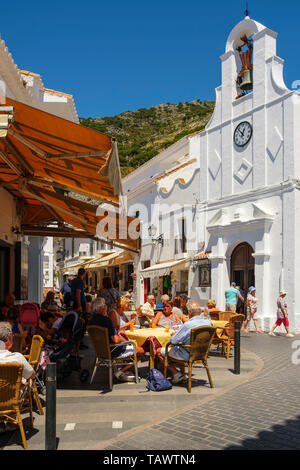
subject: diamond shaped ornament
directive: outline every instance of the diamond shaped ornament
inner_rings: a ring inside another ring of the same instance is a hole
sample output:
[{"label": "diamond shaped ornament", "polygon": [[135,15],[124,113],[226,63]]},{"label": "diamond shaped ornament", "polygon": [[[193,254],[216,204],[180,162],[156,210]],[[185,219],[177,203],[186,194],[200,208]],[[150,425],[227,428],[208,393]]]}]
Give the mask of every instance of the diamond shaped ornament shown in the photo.
[{"label": "diamond shaped ornament", "polygon": [[222,161],[220,156],[217,150],[215,148],[215,151],[210,155],[209,164],[209,171],[213,179],[215,180],[218,174],[221,167]]},{"label": "diamond shaped ornament", "polygon": [[274,126],[268,143],[267,150],[269,156],[273,162],[275,161],[278,155],[284,140],[277,126]]}]

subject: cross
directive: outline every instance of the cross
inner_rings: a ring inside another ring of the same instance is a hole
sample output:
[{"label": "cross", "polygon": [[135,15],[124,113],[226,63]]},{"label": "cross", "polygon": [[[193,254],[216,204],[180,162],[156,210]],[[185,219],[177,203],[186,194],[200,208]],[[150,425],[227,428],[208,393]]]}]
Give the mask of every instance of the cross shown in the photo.
[{"label": "cross", "polygon": [[248,6],[248,2],[247,1],[246,6],[245,16],[248,17],[250,13]]}]

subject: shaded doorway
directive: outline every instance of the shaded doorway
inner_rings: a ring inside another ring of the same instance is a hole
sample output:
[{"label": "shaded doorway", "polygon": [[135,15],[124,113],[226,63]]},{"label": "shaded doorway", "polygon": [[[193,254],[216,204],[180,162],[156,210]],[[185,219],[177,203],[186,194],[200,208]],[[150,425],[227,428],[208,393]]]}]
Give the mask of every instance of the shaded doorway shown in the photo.
[{"label": "shaded doorway", "polygon": [[[231,259],[231,282],[235,282],[245,293],[241,292],[244,297],[246,298],[248,290],[251,286],[255,287],[255,262],[253,256],[254,251],[252,247],[247,243],[242,243],[236,247],[232,254]],[[244,312],[244,306],[239,303],[237,311]]]}]

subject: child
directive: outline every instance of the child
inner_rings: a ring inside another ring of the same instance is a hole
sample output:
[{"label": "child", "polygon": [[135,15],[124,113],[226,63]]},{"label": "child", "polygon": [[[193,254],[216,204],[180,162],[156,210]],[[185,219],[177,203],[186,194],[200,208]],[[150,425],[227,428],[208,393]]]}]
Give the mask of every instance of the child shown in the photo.
[{"label": "child", "polygon": [[289,323],[287,311],[287,305],[284,299],[286,299],[285,298],[287,294],[285,291],[281,291],[279,295],[279,297],[277,301],[277,321],[269,334],[271,336],[275,336],[274,331],[277,327],[282,325],[283,324],[285,328],[287,333],[287,337],[291,338],[295,336],[289,333]]}]

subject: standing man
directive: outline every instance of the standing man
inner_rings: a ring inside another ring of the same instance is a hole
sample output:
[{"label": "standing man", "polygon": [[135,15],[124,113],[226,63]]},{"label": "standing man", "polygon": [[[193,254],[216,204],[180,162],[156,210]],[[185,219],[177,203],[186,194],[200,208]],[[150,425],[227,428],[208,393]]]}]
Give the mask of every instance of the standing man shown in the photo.
[{"label": "standing man", "polygon": [[84,268],[80,268],[78,271],[77,277],[72,280],[71,287],[72,296],[73,306],[72,304],[73,310],[74,310],[79,313],[85,312],[86,306],[86,300],[84,292],[85,286],[83,279],[84,279],[85,275],[86,272]]},{"label": "standing man", "polygon": [[243,303],[244,299],[241,295],[239,291],[236,287],[236,283],[232,281],[231,287],[226,290],[225,293],[226,306],[225,310],[229,312],[231,312],[230,311],[235,313],[237,308],[237,302],[240,298]]},{"label": "standing man", "polygon": [[68,277],[66,281],[64,283],[61,289],[60,288],[59,296],[61,303],[62,307],[65,303],[66,306],[69,306],[69,302],[71,298],[72,293],[71,286],[72,280],[73,278],[72,277]]}]

